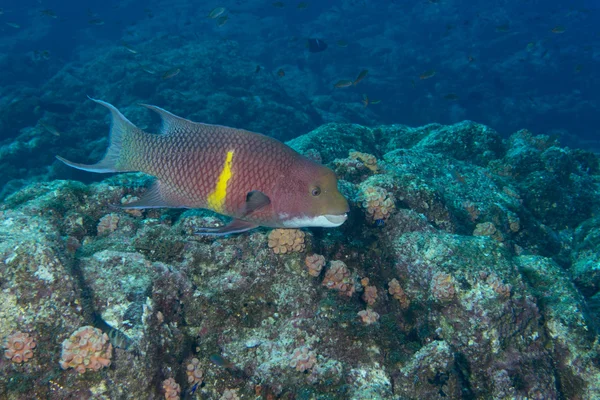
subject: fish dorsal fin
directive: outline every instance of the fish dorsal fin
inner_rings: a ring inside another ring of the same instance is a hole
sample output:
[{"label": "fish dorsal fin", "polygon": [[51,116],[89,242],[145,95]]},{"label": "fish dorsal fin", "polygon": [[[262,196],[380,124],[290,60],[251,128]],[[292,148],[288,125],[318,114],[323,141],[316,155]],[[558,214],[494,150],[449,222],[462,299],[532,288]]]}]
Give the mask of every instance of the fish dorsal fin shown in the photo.
[{"label": "fish dorsal fin", "polygon": [[146,104],[139,104],[157,113],[160,117],[162,122],[161,131],[160,133],[166,135],[176,136],[190,132],[190,126],[199,124],[189,120],[175,115],[157,106],[150,105]]}]

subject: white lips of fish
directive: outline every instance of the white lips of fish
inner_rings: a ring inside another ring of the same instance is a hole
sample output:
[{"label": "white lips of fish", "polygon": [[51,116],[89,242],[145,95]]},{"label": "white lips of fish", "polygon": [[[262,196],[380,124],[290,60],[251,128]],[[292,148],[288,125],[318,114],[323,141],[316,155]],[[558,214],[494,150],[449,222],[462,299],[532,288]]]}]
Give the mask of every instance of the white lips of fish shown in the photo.
[{"label": "white lips of fish", "polygon": [[314,217],[305,217],[307,216],[286,219],[287,215],[282,215],[283,225],[287,228],[317,227],[325,227],[329,228],[336,227],[341,225],[345,222],[347,218],[347,214],[343,214],[339,215],[325,215]]}]

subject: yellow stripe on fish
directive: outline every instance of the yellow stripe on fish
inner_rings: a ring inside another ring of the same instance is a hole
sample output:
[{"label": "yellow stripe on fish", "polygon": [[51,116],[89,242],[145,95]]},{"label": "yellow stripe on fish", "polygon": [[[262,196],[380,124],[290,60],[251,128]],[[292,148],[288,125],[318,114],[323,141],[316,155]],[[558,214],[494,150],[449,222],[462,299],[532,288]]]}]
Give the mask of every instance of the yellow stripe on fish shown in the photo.
[{"label": "yellow stripe on fish", "polygon": [[227,194],[227,189],[228,183],[232,176],[232,165],[233,151],[228,151],[225,160],[224,166],[217,180],[214,190],[208,195],[207,202],[207,207],[216,212],[223,213]]}]

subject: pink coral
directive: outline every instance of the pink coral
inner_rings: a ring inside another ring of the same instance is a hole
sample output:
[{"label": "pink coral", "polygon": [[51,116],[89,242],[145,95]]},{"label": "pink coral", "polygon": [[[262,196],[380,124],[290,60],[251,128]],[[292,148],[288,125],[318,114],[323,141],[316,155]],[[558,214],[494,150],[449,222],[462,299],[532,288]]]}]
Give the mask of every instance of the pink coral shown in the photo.
[{"label": "pink coral", "polygon": [[162,386],[164,391],[165,399],[168,400],[180,400],[181,389],[180,385],[176,383],[176,381],[172,378],[168,378],[162,382]]},{"label": "pink coral", "polygon": [[362,321],[365,325],[370,325],[378,321],[380,317],[378,313],[370,309],[366,309],[359,312],[358,311],[358,315],[361,319]]},{"label": "pink coral", "polygon": [[33,357],[33,349],[36,347],[36,343],[32,337],[30,337],[28,333],[17,332],[5,338],[3,345],[5,349],[4,356],[16,363],[26,362]]},{"label": "pink coral", "polygon": [[306,267],[307,265],[309,275],[316,277],[320,275],[321,271],[325,264],[325,257],[318,254],[314,254],[306,257],[305,261]]},{"label": "pink coral", "polygon": [[113,232],[117,229],[120,218],[118,214],[110,213],[112,214],[107,214],[102,217],[99,221],[97,227],[97,231],[98,235],[107,235]]},{"label": "pink coral", "polygon": [[273,229],[268,236],[268,246],[272,249],[275,254],[284,254],[292,252],[302,252],[305,248],[305,233],[298,229]]},{"label": "pink coral", "polygon": [[100,330],[91,326],[84,326],[76,331],[67,339],[63,340],[60,364],[62,369],[74,368],[79,373],[85,373],[88,368],[96,371],[111,364],[112,350],[112,346],[107,335]]},{"label": "pink coral", "polygon": [[200,361],[196,358],[192,358],[186,367],[186,372],[188,379],[188,383],[193,385],[197,383],[201,383],[203,379],[203,372],[200,368]]},{"label": "pink coral", "polygon": [[329,289],[338,290],[342,294],[351,297],[355,290],[354,283],[346,264],[341,261],[330,261],[330,267],[326,273],[322,284]]},{"label": "pink coral", "polygon": [[313,351],[309,351],[308,347],[305,346],[295,349],[291,357],[290,366],[295,368],[298,371],[303,372],[310,369],[315,365],[316,361],[316,356]]},{"label": "pink coral", "polygon": [[375,286],[365,286],[364,291],[362,298],[367,304],[371,306],[376,302],[377,298],[377,290]]},{"label": "pink coral", "polygon": [[226,389],[223,393],[219,400],[239,400],[239,396],[237,394],[237,389]]}]

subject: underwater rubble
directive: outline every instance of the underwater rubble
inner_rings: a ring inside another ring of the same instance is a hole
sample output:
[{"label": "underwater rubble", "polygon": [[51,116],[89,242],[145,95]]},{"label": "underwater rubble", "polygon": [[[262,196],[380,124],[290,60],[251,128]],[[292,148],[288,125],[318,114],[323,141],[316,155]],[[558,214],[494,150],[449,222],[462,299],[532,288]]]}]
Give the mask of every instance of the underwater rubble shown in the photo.
[{"label": "underwater rubble", "polygon": [[561,147],[552,139],[522,130],[505,139],[486,126],[466,121],[448,126],[434,124],[415,128],[399,125],[372,127],[329,123],[287,143],[296,150],[333,168],[340,180],[340,188],[351,204],[350,220],[337,229],[261,230],[218,238],[193,235],[195,227],[222,223],[214,214],[201,210],[120,210],[113,206],[133,201],[145,191],[151,179],[142,174],[122,174],[88,185],[73,180],[29,184],[6,198],[0,210],[0,335],[4,347],[0,367],[0,399],[101,399],[245,399],[280,399],[595,398],[600,397],[599,343],[600,279],[598,272],[600,165],[596,154]]}]

